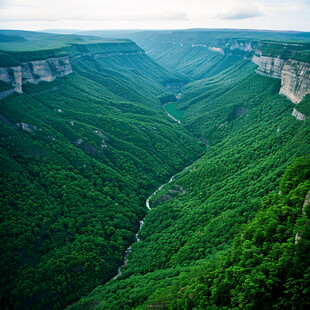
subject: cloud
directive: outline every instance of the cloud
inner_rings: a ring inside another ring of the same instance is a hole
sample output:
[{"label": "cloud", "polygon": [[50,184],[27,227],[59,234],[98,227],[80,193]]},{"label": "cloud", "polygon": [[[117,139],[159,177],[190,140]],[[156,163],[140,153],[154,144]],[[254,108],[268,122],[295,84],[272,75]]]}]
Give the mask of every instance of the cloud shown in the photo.
[{"label": "cloud", "polygon": [[227,20],[237,20],[242,19],[253,18],[261,16],[265,15],[264,14],[259,8],[253,5],[242,5],[244,6],[235,7],[224,13],[217,14],[217,18]]},{"label": "cloud", "polygon": [[24,14],[19,14],[19,12],[9,11],[8,12],[2,11],[3,15],[1,17],[2,21],[45,21],[102,21],[158,21],[173,20],[171,21],[180,20],[189,20],[185,12],[179,11],[166,11],[149,13],[141,14],[121,14],[109,13],[111,14],[96,12],[58,12],[54,10],[40,10],[34,11],[24,10]]}]

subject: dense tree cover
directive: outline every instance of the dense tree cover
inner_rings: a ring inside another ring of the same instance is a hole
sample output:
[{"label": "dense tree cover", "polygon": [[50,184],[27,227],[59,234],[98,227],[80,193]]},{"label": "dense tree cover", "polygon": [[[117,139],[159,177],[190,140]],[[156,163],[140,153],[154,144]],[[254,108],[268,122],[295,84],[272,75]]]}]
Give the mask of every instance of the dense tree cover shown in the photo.
[{"label": "dense tree cover", "polygon": [[180,45],[173,44],[170,42],[157,44],[152,44],[148,51],[148,53],[164,66],[183,73],[194,79],[199,79],[214,75],[231,66],[232,64],[241,58],[234,56],[223,55],[219,53],[215,53],[202,46],[198,46],[192,47],[192,44],[184,44],[181,50]]},{"label": "dense tree cover", "polygon": [[[220,288],[215,300],[196,296],[197,303],[191,302],[191,293],[184,295],[184,301],[181,297],[187,290],[187,286],[201,275],[209,272],[209,268],[203,267],[207,262],[214,261],[218,266],[221,253],[226,256],[233,243],[234,235],[244,230],[244,224],[253,219],[265,195],[279,191],[280,179],[286,167],[293,162],[296,157],[310,153],[309,120],[301,122],[290,116],[294,105],[278,93],[280,85],[278,80],[260,76],[254,72],[255,66],[247,60],[240,60],[219,74],[212,77],[188,84],[181,99],[177,104],[184,112],[184,125],[207,144],[209,148],[205,155],[175,177],[173,182],[163,188],[151,201],[152,210],[148,214],[140,234],[141,241],[133,245],[129,260],[120,278],[98,288],[76,305],[74,309],[92,308],[107,309],[145,308],[149,305],[160,307],[198,308],[202,298],[201,308],[207,307],[208,303],[215,306],[227,306],[216,299],[222,299]],[[237,289],[235,293],[241,307],[245,307],[246,299]],[[253,304],[250,300],[247,307],[253,308]],[[250,290],[245,279],[245,290]],[[151,285],[153,279],[157,279],[156,284]],[[298,298],[298,293],[291,298]],[[206,284],[201,283],[202,289]]]},{"label": "dense tree cover", "polygon": [[210,260],[201,261],[199,266],[169,268],[145,274],[136,273],[131,276],[120,281],[113,281],[107,285],[96,289],[87,297],[82,299],[73,309],[132,309],[146,309],[155,307],[161,309],[216,309],[220,308],[233,309],[306,309],[309,304],[309,267],[310,233],[309,228],[310,214],[309,210],[310,202],[310,155],[298,159],[288,167],[282,179],[279,193],[265,196],[257,214],[248,224],[240,226],[233,242],[232,248],[221,255]]},{"label": "dense tree cover", "polygon": [[135,239],[140,220],[146,213],[145,200],[154,188],[166,180],[172,174],[182,169],[184,163],[190,163],[204,151],[200,144],[183,128],[174,123],[162,110],[158,98],[165,90],[162,86],[166,80],[177,77],[163,69],[145,55],[103,58],[96,60],[91,59],[75,62],[73,66],[74,73],[50,83],[28,84],[23,85],[24,94],[14,94],[1,100],[0,109],[1,178],[0,193],[2,210],[0,227],[1,239],[1,304],[5,307],[13,307],[17,309],[30,309],[63,308],[113,277],[122,261],[125,250]]},{"label": "dense tree cover", "polygon": [[161,304],[169,305],[169,309],[212,309],[216,308],[237,309],[307,309],[310,302],[310,261],[309,257],[310,245],[310,155],[298,159],[286,170],[280,186],[281,191],[277,194],[266,196],[259,210],[252,221],[245,226],[241,227],[241,231],[236,236],[231,250],[221,257],[220,262],[209,263],[197,277],[189,285],[182,287],[179,282],[178,292],[174,287],[170,287],[167,291],[159,290],[152,295],[150,304]]},{"label": "dense tree cover", "polygon": [[12,86],[8,83],[1,81],[0,82],[0,92],[6,91],[7,90],[12,89]]},{"label": "dense tree cover", "polygon": [[[1,249],[4,254],[1,261],[1,297],[3,305],[23,309],[61,308],[93,291],[73,305],[72,309],[136,309],[157,308],[162,309],[271,308],[306,308],[309,283],[309,258],[309,209],[303,202],[309,199],[309,155],[294,162],[296,158],[310,153],[309,119],[302,123],[291,116],[294,104],[278,94],[280,85],[278,80],[256,75],[254,64],[243,58],[215,53],[202,46],[191,46],[193,38],[199,40],[207,34],[207,42],[231,43],[235,39],[223,38],[223,32],[177,31],[173,41],[161,34],[147,33],[146,37],[151,51],[162,63],[183,73],[174,73],[158,65],[146,55],[74,58],[73,74],[50,83],[26,84],[22,95],[14,94],[2,100],[0,105],[1,181],[1,202],[4,206],[1,216]],[[152,207],[139,234],[140,242],[133,244],[127,265],[122,268],[122,276],[110,281],[122,263],[124,250],[133,242],[141,219],[146,215],[145,199],[156,187],[178,171],[182,171],[150,201]],[[182,116],[182,125],[178,125],[164,114],[159,99],[171,96],[162,86],[167,85],[175,90],[191,78],[192,82],[182,89],[183,97],[171,107],[171,112]],[[67,45],[64,50],[71,55],[91,52],[93,56],[103,48],[96,41],[86,46]],[[274,33],[274,39],[285,35],[288,40],[290,33]],[[203,144],[209,147],[199,160]],[[249,38],[254,33],[246,32],[239,37]],[[156,47],[156,40],[170,41]],[[308,34],[300,34],[300,38],[306,38]]]},{"label": "dense tree cover", "polygon": [[298,102],[297,109],[298,111],[304,114],[309,117],[310,115],[310,96],[309,94],[305,96],[299,104]]}]

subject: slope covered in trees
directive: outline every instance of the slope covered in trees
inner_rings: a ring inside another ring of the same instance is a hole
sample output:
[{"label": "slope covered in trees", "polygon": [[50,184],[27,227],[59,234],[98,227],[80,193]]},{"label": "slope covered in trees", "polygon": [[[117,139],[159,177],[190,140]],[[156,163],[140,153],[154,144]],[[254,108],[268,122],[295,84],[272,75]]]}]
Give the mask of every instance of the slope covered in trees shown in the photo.
[{"label": "slope covered in trees", "polygon": [[[297,120],[291,115],[294,104],[279,94],[280,81],[255,74],[255,65],[248,60],[236,57],[234,62],[214,75],[190,83],[182,89],[183,95],[176,106],[184,112],[181,124],[209,146],[207,153],[174,178],[173,182],[165,186],[150,202],[152,209],[148,214],[140,234],[141,241],[133,245],[129,260],[120,278],[99,287],[75,305],[72,309],[146,309],[150,308],[169,309],[197,309],[225,307],[258,308],[271,306],[289,308],[295,303],[303,309],[308,301],[304,295],[309,284],[307,276],[308,261],[303,261],[300,268],[292,266],[288,275],[282,274],[291,258],[301,262],[309,249],[306,232],[305,240],[297,254],[292,252],[300,220],[306,228],[307,218],[301,212],[301,205],[310,189],[308,180],[309,160],[307,156],[301,159],[287,171],[284,177],[290,185],[293,179],[294,188],[286,188],[283,182],[280,188],[283,194],[278,201],[264,196],[271,194],[274,198],[279,191],[280,182],[287,166],[292,164],[296,158],[310,153],[309,119],[303,122]],[[271,215],[275,210],[267,211],[265,219],[271,216],[275,218],[267,235],[258,228],[257,220],[265,211],[261,211],[255,216],[261,204],[266,207],[267,200],[271,199],[271,205],[288,204],[296,209],[287,212],[300,213],[289,223],[278,213]],[[247,228],[252,231],[244,245],[236,241]],[[287,193],[292,189],[291,195],[300,194],[294,206],[287,202]],[[284,246],[274,255],[280,241],[287,240]],[[261,250],[256,242],[260,237],[264,245]],[[280,272],[269,276],[279,264]],[[279,239],[272,241],[272,235],[278,233]],[[235,282],[230,283],[230,277],[236,277]],[[295,190],[299,181],[301,187]]]},{"label": "slope covered in trees", "polygon": [[125,308],[146,309],[155,307],[161,309],[216,309],[220,308],[265,309],[306,309],[309,303],[309,252],[310,248],[309,221],[310,160],[309,155],[296,159],[287,169],[281,181],[279,194],[273,194],[264,197],[257,213],[249,223],[239,227],[231,248],[218,257],[214,257],[195,266],[170,268],[143,275],[137,273],[119,283],[112,283],[102,288],[98,288],[87,298],[83,299],[75,309],[108,309]]},{"label": "slope covered in trees", "polygon": [[[99,38],[82,40],[99,40],[80,45],[70,41],[79,37],[62,39],[58,48],[72,59],[73,73],[49,83],[23,84],[23,94],[13,94],[0,101],[2,199],[4,207],[1,220],[1,248],[5,254],[1,262],[2,300],[5,306],[20,309],[62,308],[75,301],[71,309],[147,309],[288,308],[305,308],[308,302],[309,272],[307,254],[309,250],[309,215],[307,202],[309,189],[310,120],[300,121],[291,116],[294,104],[279,94],[280,80],[258,75],[255,71],[256,66],[242,55],[225,55],[202,46],[192,46],[192,38],[201,39],[207,34],[199,31],[127,34],[147,44],[147,51],[169,69],[164,68],[142,52],[134,55],[115,54],[108,57],[95,57],[101,53],[109,53],[118,46],[123,53],[129,46],[139,52],[141,48],[127,40],[101,43]],[[206,43],[232,44],[236,41],[252,39],[257,43],[267,35],[260,32],[235,31],[228,33],[208,32]],[[307,33],[270,33],[266,38],[302,41],[302,57],[307,49]],[[161,104],[175,100],[181,91],[183,96],[172,107],[182,115],[182,125],[172,120],[164,113]],[[120,277],[110,280],[122,263],[125,249],[133,243],[141,220],[146,215],[145,221],[139,235],[140,242],[134,243]],[[180,170],[150,201],[151,210],[146,214],[145,200],[152,191]],[[23,61],[25,54],[7,49],[3,53],[16,62]],[[299,104],[304,112],[308,111],[308,96]],[[15,44],[20,44],[22,33],[12,33]],[[43,56],[41,52],[30,53],[31,57]],[[269,52],[274,52],[274,45],[268,43]]]},{"label": "slope covered in trees", "polygon": [[[5,308],[26,309],[63,308],[98,285],[106,282],[116,274],[126,248],[134,241],[140,219],[146,215],[145,199],[158,184],[163,182],[172,174],[182,169],[185,163],[189,164],[203,152],[203,147],[183,128],[177,126],[161,109],[159,98],[165,91],[163,86],[166,81],[176,76],[158,65],[146,55],[120,55],[96,59],[80,57],[72,61],[73,73],[49,83],[41,81],[38,85],[29,83],[23,85],[23,94],[13,94],[0,101],[1,151],[1,303]],[[97,45],[80,46],[84,51],[111,50],[111,46]],[[21,61],[27,60],[27,53],[5,52]],[[42,57],[50,54],[44,50],[38,54]],[[117,45],[112,48],[123,50]]]}]

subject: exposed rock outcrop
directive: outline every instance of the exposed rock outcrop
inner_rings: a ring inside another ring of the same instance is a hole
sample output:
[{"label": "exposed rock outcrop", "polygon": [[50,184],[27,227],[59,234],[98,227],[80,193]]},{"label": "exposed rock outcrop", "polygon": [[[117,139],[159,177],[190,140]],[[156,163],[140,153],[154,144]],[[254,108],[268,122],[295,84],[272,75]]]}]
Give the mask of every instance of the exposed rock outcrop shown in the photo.
[{"label": "exposed rock outcrop", "polygon": [[236,40],[230,47],[230,50],[234,50],[236,49],[241,50],[247,52],[251,51],[256,47],[252,46],[256,44],[256,42],[248,41],[241,42]]},{"label": "exposed rock outcrop", "polygon": [[22,90],[22,86],[21,88],[22,82],[22,71],[21,66],[16,66],[18,67],[14,67],[0,68],[0,80],[5,82],[7,83],[11,83],[12,87],[14,87],[15,91],[20,92],[21,94]]},{"label": "exposed rock outcrop", "polygon": [[298,109],[294,108],[292,114],[297,120],[301,120],[302,121],[306,120],[307,116],[302,113],[296,110]]},{"label": "exposed rock outcrop", "polygon": [[22,85],[28,82],[37,84],[42,81],[50,82],[60,77],[70,74],[72,70],[71,62],[81,61],[84,58],[93,58],[93,59],[117,56],[131,56],[145,54],[144,50],[138,50],[136,51],[123,51],[107,52],[95,54],[91,52],[84,52],[69,58],[69,56],[65,56],[56,58],[51,58],[44,60],[40,60],[24,62],[20,66],[0,68],[0,81],[3,81],[12,85],[12,89],[4,92],[0,93],[0,99],[7,96],[15,91],[22,93]]},{"label": "exposed rock outcrop", "polygon": [[[72,69],[69,57],[65,56],[63,57],[46,59],[46,60],[31,61],[23,63],[19,66],[13,67],[0,68],[0,80],[11,84],[14,90],[22,94],[22,85],[28,82],[33,83],[37,83],[41,81],[52,81],[59,77],[62,77],[71,73]],[[8,95],[13,92],[11,91],[5,93],[2,97]]]},{"label": "exposed rock outcrop", "polygon": [[38,130],[42,130],[40,129],[39,129],[35,126],[27,123],[21,122],[16,124],[16,125],[18,125],[16,126],[23,130],[29,133],[32,133]]},{"label": "exposed rock outcrop", "polygon": [[[294,103],[298,103],[302,100],[305,95],[310,93],[310,64],[290,59],[289,60],[285,60],[278,58],[254,55],[252,59],[253,62],[258,65],[256,72],[264,76],[272,77],[281,79],[281,88],[279,93],[284,95]],[[294,112],[296,117],[297,115],[298,111]]]},{"label": "exposed rock outcrop", "polygon": [[[240,41],[236,40],[229,48],[224,50],[219,47],[208,47],[209,50],[223,54],[232,55],[229,50],[239,50],[246,52],[254,52],[254,54],[251,58],[252,62],[258,65],[256,72],[261,75],[269,77],[281,79],[281,88],[279,93],[284,95],[294,103],[299,103],[305,95],[310,93],[310,64],[305,62],[298,61],[290,59],[283,59],[280,57],[280,53],[276,56],[266,56],[262,51],[255,41]],[[271,42],[274,44],[278,44],[280,49],[281,47],[291,45],[299,45],[297,44],[279,43]],[[295,110],[295,116],[302,117],[299,112]],[[246,59],[252,53],[246,53],[248,54],[243,54]],[[225,45],[228,47],[230,42]]]},{"label": "exposed rock outcrop", "polygon": [[293,60],[286,61],[282,71],[281,78],[281,85],[280,94],[282,94],[289,98],[293,103],[298,103],[302,100],[305,95],[310,93],[310,64]]},{"label": "exposed rock outcrop", "polygon": [[310,203],[310,191],[309,191],[305,198],[305,200],[303,204],[302,210],[302,214],[305,214],[305,207],[309,205]]},{"label": "exposed rock outcrop", "polygon": [[208,47],[209,50],[214,51],[219,53],[224,54],[224,50],[222,48],[214,47],[210,47],[212,46]]},{"label": "exposed rock outcrop", "polygon": [[284,66],[285,61],[281,59],[277,58],[262,56],[253,55],[252,60],[252,62],[258,65],[258,67],[256,70],[257,73],[261,75],[281,79],[281,73]]}]

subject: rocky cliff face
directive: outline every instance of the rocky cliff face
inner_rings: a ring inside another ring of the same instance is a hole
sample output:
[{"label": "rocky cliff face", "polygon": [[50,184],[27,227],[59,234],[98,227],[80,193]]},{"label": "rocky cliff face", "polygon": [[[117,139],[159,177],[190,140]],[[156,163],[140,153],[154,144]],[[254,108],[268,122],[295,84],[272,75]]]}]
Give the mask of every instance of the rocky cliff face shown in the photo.
[{"label": "rocky cliff face", "polygon": [[27,63],[23,63],[22,68],[22,74],[23,84],[29,82],[33,83],[37,83],[41,81],[52,81],[59,77],[62,77],[71,73],[72,71],[70,62],[69,57],[61,57],[59,58],[53,58],[45,60],[36,61],[32,61]]},{"label": "rocky cliff face", "polygon": [[14,90],[21,93],[22,91],[22,86],[21,88],[22,83],[22,79],[21,66],[17,66],[19,67],[0,68],[0,80],[5,82],[7,83],[11,83],[12,86]]},{"label": "rocky cliff face", "polygon": [[[281,88],[279,93],[284,95],[294,103],[299,103],[305,95],[310,93],[310,64],[303,62],[290,59],[281,59],[280,55],[272,57],[264,55],[257,42],[245,41],[242,42],[236,41],[230,46],[230,50],[240,50],[246,52],[255,52],[251,59],[252,62],[258,65],[256,72],[261,75],[269,77],[281,79]],[[208,47],[209,50],[224,54],[230,55],[229,50],[224,50],[217,47]],[[289,43],[277,43],[279,49],[287,46]],[[248,58],[247,54],[245,54],[244,58]]]},{"label": "rocky cliff face", "polygon": [[72,69],[69,57],[65,56],[66,57],[52,58],[44,60],[24,62],[21,66],[13,67],[0,68],[0,80],[11,84],[14,90],[18,92],[22,93],[22,85],[28,82],[33,83],[37,83],[41,81],[52,81],[59,77],[62,77],[71,73]]},{"label": "rocky cliff face", "polygon": [[281,88],[279,93],[284,95],[294,103],[298,103],[302,100],[305,95],[310,93],[310,64],[294,60],[286,60],[270,57],[253,55],[252,60],[253,62],[258,65],[256,72],[262,75],[281,79]]},{"label": "rocky cliff face", "polygon": [[224,54],[224,50],[222,48],[214,47],[210,47],[212,46],[208,47],[209,50],[214,51],[219,53]]},{"label": "rocky cliff face", "polygon": [[238,41],[236,39],[230,47],[230,50],[234,50],[236,49],[241,50],[247,52],[251,51],[255,48],[256,42],[250,41],[242,41],[244,42]]},{"label": "rocky cliff face", "polygon": [[258,65],[258,67],[255,71],[261,75],[276,78],[281,78],[281,73],[284,66],[285,61],[281,59],[277,58],[262,56],[253,55],[252,59],[252,63],[253,62]]},{"label": "rocky cliff face", "polygon": [[285,64],[281,73],[281,85],[280,94],[283,94],[293,102],[298,104],[303,98],[306,94],[310,93],[310,64],[293,60],[287,60]]},{"label": "rocky cliff face", "polygon": [[132,51],[111,52],[104,52],[95,54],[91,52],[87,53],[81,53],[71,58],[66,56],[55,58],[51,58],[44,60],[31,61],[22,63],[21,66],[0,68],[0,81],[3,81],[12,85],[12,89],[0,93],[0,99],[10,94],[15,91],[22,93],[22,85],[28,82],[37,84],[41,81],[45,81],[49,82],[54,80],[57,78],[70,74],[72,71],[71,63],[74,62],[89,58],[93,59],[117,56],[132,56],[146,54],[143,50]]}]

